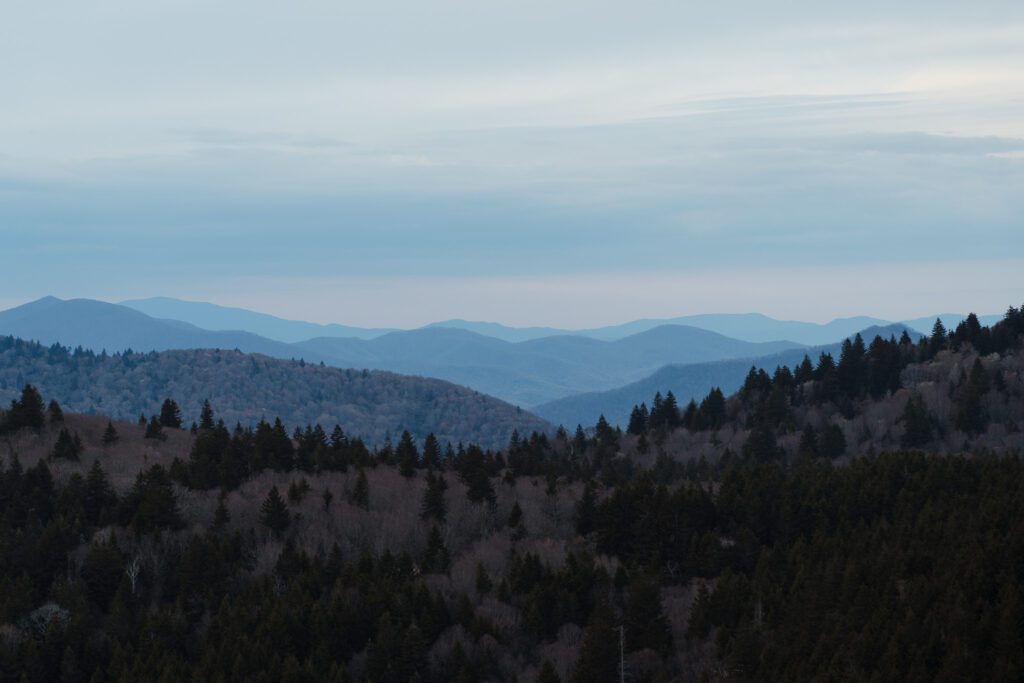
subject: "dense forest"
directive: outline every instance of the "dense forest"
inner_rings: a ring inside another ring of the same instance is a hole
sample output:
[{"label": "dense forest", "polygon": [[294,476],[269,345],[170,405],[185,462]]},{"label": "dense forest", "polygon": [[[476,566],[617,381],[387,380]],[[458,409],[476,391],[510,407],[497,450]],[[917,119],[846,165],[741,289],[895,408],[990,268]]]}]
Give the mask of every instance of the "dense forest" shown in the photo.
[{"label": "dense forest", "polygon": [[1024,674],[1024,474],[1019,427],[1024,416],[1023,314],[1011,308],[1002,323],[983,328],[972,315],[952,332],[938,325],[926,340],[850,338],[837,359],[827,355],[770,373],[755,369],[732,397],[714,389],[703,400],[680,407],[669,393],[637,407],[625,432],[600,419],[592,429],[516,432],[500,450],[428,432],[369,445],[343,421],[222,420],[216,399],[167,394],[129,422],[66,411],[31,373],[0,419],[5,458],[0,483],[0,678],[6,680],[525,681],[707,680],[1019,680]]},{"label": "dense forest", "polygon": [[189,413],[188,420],[196,419],[203,400],[210,399],[228,424],[254,425],[263,417],[279,416],[289,424],[345,424],[346,430],[376,444],[407,429],[422,439],[431,430],[444,439],[470,441],[493,447],[503,444],[513,431],[527,432],[548,427],[541,419],[497,399],[440,380],[367,370],[340,369],[298,360],[284,360],[226,350],[183,350],[141,353],[128,352],[109,354],[54,345],[46,346],[9,337],[0,337],[0,401],[15,399],[26,382],[31,381],[39,390],[71,411],[103,414],[115,419],[131,420],[142,412],[150,413],[158,409],[165,397],[174,396]]}]

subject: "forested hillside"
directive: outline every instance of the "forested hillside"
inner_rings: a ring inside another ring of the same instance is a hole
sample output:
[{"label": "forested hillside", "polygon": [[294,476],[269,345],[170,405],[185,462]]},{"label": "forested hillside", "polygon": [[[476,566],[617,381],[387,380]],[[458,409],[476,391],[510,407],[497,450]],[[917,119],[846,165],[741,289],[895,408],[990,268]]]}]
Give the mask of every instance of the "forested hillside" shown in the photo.
[{"label": "forested hillside", "polygon": [[592,429],[514,435],[500,451],[402,434],[390,447],[370,448],[344,431],[314,425],[298,430],[270,419],[250,429],[225,426],[215,404],[205,407],[194,430],[184,428],[174,395],[166,397],[144,425],[73,414],[27,385],[0,418],[4,462],[0,488],[0,676],[14,680],[505,681],[617,682],[623,668],[630,680],[730,681],[801,680],[1019,680],[1024,674],[1024,525],[1024,465],[1020,429],[1024,414],[1024,315],[1012,308],[1003,322],[986,329],[970,317],[950,333],[940,327],[919,344],[908,338],[848,339],[837,359],[827,355],[770,373],[752,370],[738,393],[680,406],[667,394],[636,410],[627,433],[600,422]]},{"label": "forested hillside", "polygon": [[0,399],[8,400],[16,396],[28,381],[72,411],[104,414],[116,419],[128,420],[156,412],[167,395],[177,398],[189,421],[197,419],[204,399],[212,401],[228,424],[254,425],[261,417],[280,417],[289,425],[320,423],[330,428],[336,424],[374,444],[407,429],[422,439],[431,429],[443,440],[476,442],[491,446],[503,443],[514,430],[525,432],[549,428],[541,419],[494,398],[443,381],[376,371],[345,370],[297,361],[287,361],[223,350],[185,350],[147,353],[99,354],[56,346],[47,347],[8,337],[0,339]]}]

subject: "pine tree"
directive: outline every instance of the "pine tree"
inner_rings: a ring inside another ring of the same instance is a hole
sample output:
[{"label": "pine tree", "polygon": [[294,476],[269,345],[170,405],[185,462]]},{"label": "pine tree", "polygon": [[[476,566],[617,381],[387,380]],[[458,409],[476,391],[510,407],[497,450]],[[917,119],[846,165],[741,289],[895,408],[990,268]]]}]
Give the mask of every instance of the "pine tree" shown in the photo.
[{"label": "pine tree", "polygon": [[518,540],[525,537],[525,528],[523,522],[523,513],[518,501],[516,499],[511,510],[507,521],[507,525],[510,529],[513,540]]},{"label": "pine tree", "polygon": [[932,438],[933,422],[925,407],[923,401],[919,396],[913,395],[907,400],[902,417],[904,425],[904,431],[900,443],[901,447],[907,449],[918,448],[927,444]]},{"label": "pine tree", "polygon": [[419,460],[419,456],[417,448],[409,432],[405,429],[400,438],[399,443],[396,449],[396,457],[399,463],[400,471],[403,477],[410,478],[415,476],[416,470]]},{"label": "pine tree", "polygon": [[474,444],[467,449],[460,463],[460,476],[467,486],[467,496],[470,501],[477,504],[485,502],[492,505],[496,502],[495,493],[491,484],[484,452]]},{"label": "pine tree", "polygon": [[448,569],[450,560],[448,550],[438,528],[435,524],[431,529],[427,542],[427,547],[423,559],[423,570],[428,573],[446,573]]},{"label": "pine tree", "polygon": [[49,416],[49,422],[52,424],[64,423],[64,415],[62,409],[56,400],[51,400],[47,408],[47,412]]},{"label": "pine tree", "polygon": [[355,484],[351,496],[351,503],[367,510],[369,505],[369,493],[368,482],[364,471],[361,467],[358,472]]},{"label": "pine tree", "polygon": [[830,423],[822,432],[819,449],[821,456],[830,459],[834,459],[840,457],[845,454],[847,446],[845,436],[841,427],[834,423]]},{"label": "pine tree", "polygon": [[111,445],[115,443],[119,440],[119,435],[112,422],[108,420],[107,426],[103,434],[102,441],[105,445]]},{"label": "pine tree", "polygon": [[329,489],[325,488],[321,495],[325,511],[329,511],[332,502],[334,497],[332,493]]},{"label": "pine tree", "polygon": [[24,427],[30,427],[37,430],[41,429],[45,424],[44,403],[42,398],[37,389],[30,384],[26,384],[23,389],[19,400],[13,400],[7,414],[4,427],[8,430],[15,431]]},{"label": "pine tree", "polygon": [[589,624],[584,632],[579,656],[570,679],[571,683],[614,683],[618,682],[619,658],[619,649],[613,645],[618,642],[618,636],[612,627],[610,610],[605,606],[600,605],[593,610]]},{"label": "pine tree", "polygon": [[426,487],[421,507],[421,518],[426,519],[433,519],[442,524],[446,520],[447,508],[445,494],[447,487],[447,483],[443,475],[435,473],[428,469]]},{"label": "pine tree", "polygon": [[226,491],[222,491],[218,499],[218,504],[214,515],[213,526],[217,529],[222,529],[230,522],[230,513],[227,508],[226,503]]},{"label": "pine tree", "polygon": [[214,414],[212,408],[208,399],[203,402],[201,412],[199,426],[200,429],[213,429],[215,425],[214,420]]},{"label": "pine tree", "polygon": [[278,537],[290,524],[290,515],[284,502],[276,486],[272,486],[260,509],[260,522],[272,532]]},{"label": "pine tree", "polygon": [[64,459],[74,461],[78,461],[83,448],[80,440],[76,433],[73,437],[67,428],[62,428],[49,456],[53,459]]},{"label": "pine tree", "polygon": [[166,435],[158,418],[154,414],[146,427],[144,438],[149,439],[166,440]]},{"label": "pine tree", "polygon": [[83,510],[87,519],[90,524],[97,525],[104,521],[105,517],[113,511],[117,503],[117,497],[107,478],[106,474],[98,460],[94,461],[84,481],[83,492]]},{"label": "pine tree", "polygon": [[441,450],[440,445],[435,435],[431,432],[426,437],[424,442],[422,463],[428,469],[440,469],[441,465]]},{"label": "pine tree", "polygon": [[182,426],[182,418],[180,409],[177,403],[168,397],[162,404],[159,420],[161,426],[167,428],[180,429]]},{"label": "pine tree", "polygon": [[623,622],[625,627],[627,648],[631,651],[650,649],[662,655],[668,655],[672,647],[671,628],[662,608],[660,588],[657,582],[650,577],[640,576],[630,584],[625,601]]}]

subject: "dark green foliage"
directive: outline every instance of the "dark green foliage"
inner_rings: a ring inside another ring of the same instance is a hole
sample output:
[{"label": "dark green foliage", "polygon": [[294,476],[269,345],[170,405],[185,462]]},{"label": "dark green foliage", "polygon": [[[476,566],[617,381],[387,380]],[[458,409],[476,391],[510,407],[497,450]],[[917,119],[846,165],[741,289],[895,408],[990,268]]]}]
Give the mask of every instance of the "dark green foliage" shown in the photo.
[{"label": "dark green foliage", "polygon": [[443,523],[447,515],[447,506],[445,495],[447,488],[447,483],[443,475],[435,473],[431,470],[427,470],[426,487],[421,507],[421,517],[426,520],[432,519],[438,523]]},{"label": "dark green foliage", "polygon": [[460,462],[460,477],[467,486],[467,497],[471,502],[479,504],[485,502],[493,506],[495,500],[495,494],[490,479],[490,474],[486,456],[482,450],[474,444],[468,447]]},{"label": "dark green foliage", "polygon": [[167,437],[163,430],[163,427],[158,418],[154,414],[151,418],[146,427],[144,438],[156,440],[166,440]]},{"label": "dark green foliage", "polygon": [[201,409],[200,420],[198,428],[204,430],[208,430],[213,429],[215,425],[214,420],[214,414],[209,399],[204,399]]},{"label": "dark green foliage", "polygon": [[272,486],[260,508],[260,523],[277,536],[281,535],[288,527],[291,521],[290,515],[284,502],[276,486]]},{"label": "dark green foliage", "polygon": [[902,448],[910,449],[922,447],[932,440],[933,426],[933,420],[927,411],[922,399],[918,396],[913,395],[907,400],[902,418],[904,429],[900,444]]},{"label": "dark green foliage", "polygon": [[419,464],[419,453],[410,433],[406,429],[401,436],[395,454],[402,476],[409,478],[413,477]]},{"label": "dark green foliage", "polygon": [[571,683],[616,683],[619,679],[619,651],[616,646],[619,638],[613,627],[611,612],[603,607],[595,610],[584,633],[579,656],[570,678]]},{"label": "dark green foliage", "polygon": [[446,573],[449,567],[450,559],[448,550],[438,527],[435,525],[432,527],[427,540],[427,546],[424,554],[422,563],[423,571],[429,573]]},{"label": "dark green foliage", "polygon": [[596,511],[596,493],[593,481],[586,481],[580,500],[577,504],[575,512],[575,525],[577,533],[582,536],[586,536],[593,531]]},{"label": "dark green foliage", "polygon": [[364,471],[361,467],[357,475],[356,481],[351,494],[351,503],[365,509],[369,508],[369,491],[368,482]]},{"label": "dark green foliage", "polygon": [[64,422],[64,416],[62,408],[56,400],[51,400],[48,405],[47,410],[50,424],[58,424]]},{"label": "dark green foliage", "polygon": [[627,647],[630,651],[650,649],[662,655],[668,655],[672,648],[671,628],[662,608],[659,583],[650,577],[641,575],[628,586],[623,613],[623,623]]},{"label": "dark green foliage", "polygon": [[102,437],[102,441],[104,445],[112,445],[118,441],[120,437],[111,420],[108,422]]},{"label": "dark green foliage", "polygon": [[168,397],[162,404],[159,419],[160,425],[166,428],[182,429],[182,418],[180,409],[177,403]]},{"label": "dark green foliage", "polygon": [[38,430],[45,425],[44,403],[40,394],[34,386],[27,384],[23,388],[19,399],[12,400],[9,408],[0,424],[0,432],[7,431],[13,432],[26,427]]},{"label": "dark green foliage", "polygon": [[830,459],[834,459],[840,457],[846,453],[847,446],[845,436],[841,427],[835,423],[831,423],[824,428],[821,435],[819,448],[821,456]]},{"label": "dark green foliage", "polygon": [[478,562],[476,569],[475,587],[478,595],[484,595],[489,594],[493,587],[493,583],[482,563]]},{"label": "dark green foliage", "polygon": [[119,514],[122,523],[140,535],[163,529],[178,529],[184,526],[177,504],[177,500],[169,473],[160,465],[154,465],[150,469],[140,473],[137,477],[134,485],[122,502]]},{"label": "dark green foliage", "polygon": [[56,441],[49,456],[54,459],[61,459],[73,461],[78,461],[83,450],[83,446],[80,439],[77,434],[72,435],[67,429],[62,427],[59,433]]}]

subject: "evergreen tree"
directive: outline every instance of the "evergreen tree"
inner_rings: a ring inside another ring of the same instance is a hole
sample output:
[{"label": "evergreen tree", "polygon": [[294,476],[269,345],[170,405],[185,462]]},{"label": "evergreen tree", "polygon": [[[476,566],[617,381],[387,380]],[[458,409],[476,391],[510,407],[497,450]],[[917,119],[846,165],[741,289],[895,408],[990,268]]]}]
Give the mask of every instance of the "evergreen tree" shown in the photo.
[{"label": "evergreen tree", "polygon": [[139,426],[144,428],[146,427],[148,422],[146,418],[144,413],[140,413],[137,423]]},{"label": "evergreen tree", "polygon": [[90,524],[99,525],[112,513],[117,504],[117,497],[107,478],[106,474],[98,460],[94,461],[84,481],[83,492],[83,510],[87,520]]},{"label": "evergreen tree", "polygon": [[847,446],[845,436],[841,427],[834,423],[830,423],[822,432],[820,443],[820,453],[822,457],[833,459],[840,457],[845,454]]},{"label": "evergreen tree", "polygon": [[53,459],[64,459],[74,461],[78,461],[83,448],[82,444],[77,434],[73,436],[66,428],[62,428],[49,456]]},{"label": "evergreen tree", "polygon": [[161,426],[166,428],[181,429],[182,425],[182,418],[180,409],[177,403],[168,397],[162,404],[159,420]]},{"label": "evergreen tree", "polygon": [[103,434],[102,441],[105,445],[111,445],[115,443],[119,440],[119,435],[112,422],[108,420],[107,426]]},{"label": "evergreen tree", "polygon": [[435,436],[432,432],[427,434],[424,444],[422,461],[424,466],[428,469],[441,469],[441,451],[440,444]]},{"label": "evergreen tree", "polygon": [[153,415],[146,428],[144,438],[149,439],[166,440],[166,435],[163,431],[162,426],[156,415]]},{"label": "evergreen tree", "polygon": [[63,411],[59,404],[56,400],[50,400],[47,410],[49,417],[49,422],[52,424],[64,423],[64,416]]},{"label": "evergreen tree", "polygon": [[813,426],[809,424],[802,431],[799,447],[799,452],[802,457],[809,458],[814,458],[819,456],[819,450],[817,434]]},{"label": "evergreen tree", "polygon": [[640,406],[634,406],[631,412],[629,422],[627,428],[627,434],[640,435],[646,430],[648,417],[647,409],[645,403],[641,403]]},{"label": "evergreen tree", "polygon": [[631,651],[651,649],[663,656],[670,654],[672,646],[671,627],[663,612],[659,584],[648,576],[640,576],[629,585],[624,606],[623,624],[625,629],[627,647]]},{"label": "evergreen tree", "polygon": [[577,533],[582,536],[586,536],[593,531],[596,512],[596,492],[592,481],[587,481],[584,487],[580,501],[576,505],[575,525]]},{"label": "evergreen tree", "polygon": [[518,540],[524,537],[526,532],[523,522],[523,513],[518,501],[516,499],[511,510],[507,521],[507,525],[510,529],[513,540]]},{"label": "evergreen tree", "polygon": [[361,467],[358,472],[355,484],[351,496],[351,503],[365,509],[368,509],[369,503],[369,491],[368,482],[364,471]]},{"label": "evergreen tree", "polygon": [[218,504],[214,515],[213,526],[217,529],[222,529],[230,522],[230,513],[226,505],[226,500],[227,496],[226,491],[222,491],[218,499]]},{"label": "evergreen tree", "polygon": [[199,426],[200,429],[213,429],[215,425],[214,420],[214,415],[211,404],[208,399],[205,399],[201,408],[201,412]]},{"label": "evergreen tree", "polygon": [[321,495],[323,502],[324,510],[329,512],[332,501],[334,497],[332,493],[329,489],[325,488]]},{"label": "evergreen tree", "polygon": [[276,486],[272,486],[260,509],[260,520],[261,524],[268,528],[275,536],[279,536],[286,530],[290,523],[290,515],[284,502]]},{"label": "evergreen tree", "polygon": [[433,519],[440,524],[446,520],[447,506],[445,498],[447,483],[443,475],[435,474],[432,470],[428,470],[426,482],[426,488],[421,507],[421,517],[426,520]]},{"label": "evergreen tree", "polygon": [[599,605],[593,612],[588,625],[584,632],[579,656],[570,679],[571,683],[617,683],[619,676],[619,650],[615,645],[618,641],[618,636],[613,628],[609,608]]},{"label": "evergreen tree", "polygon": [[448,550],[438,528],[435,524],[431,529],[427,542],[427,547],[422,561],[423,570],[427,573],[447,573],[450,561]]},{"label": "evergreen tree", "polygon": [[5,430],[15,431],[24,427],[30,427],[37,430],[41,429],[45,424],[44,403],[40,394],[36,388],[30,384],[26,384],[23,389],[19,400],[13,400],[6,416]]},{"label": "evergreen tree", "polygon": [[932,438],[933,422],[920,396],[912,395],[906,403],[902,417],[904,429],[900,444],[902,448],[908,449],[919,448],[930,442]]},{"label": "evergreen tree", "polygon": [[395,455],[399,463],[400,471],[403,477],[409,478],[414,477],[419,463],[419,456],[417,448],[409,432],[406,429],[401,436],[396,451]]},{"label": "evergreen tree", "polygon": [[460,476],[467,486],[467,497],[471,502],[479,504],[485,502],[492,505],[496,502],[495,493],[491,483],[485,456],[482,450],[473,443],[466,450],[465,454],[460,463]]}]

